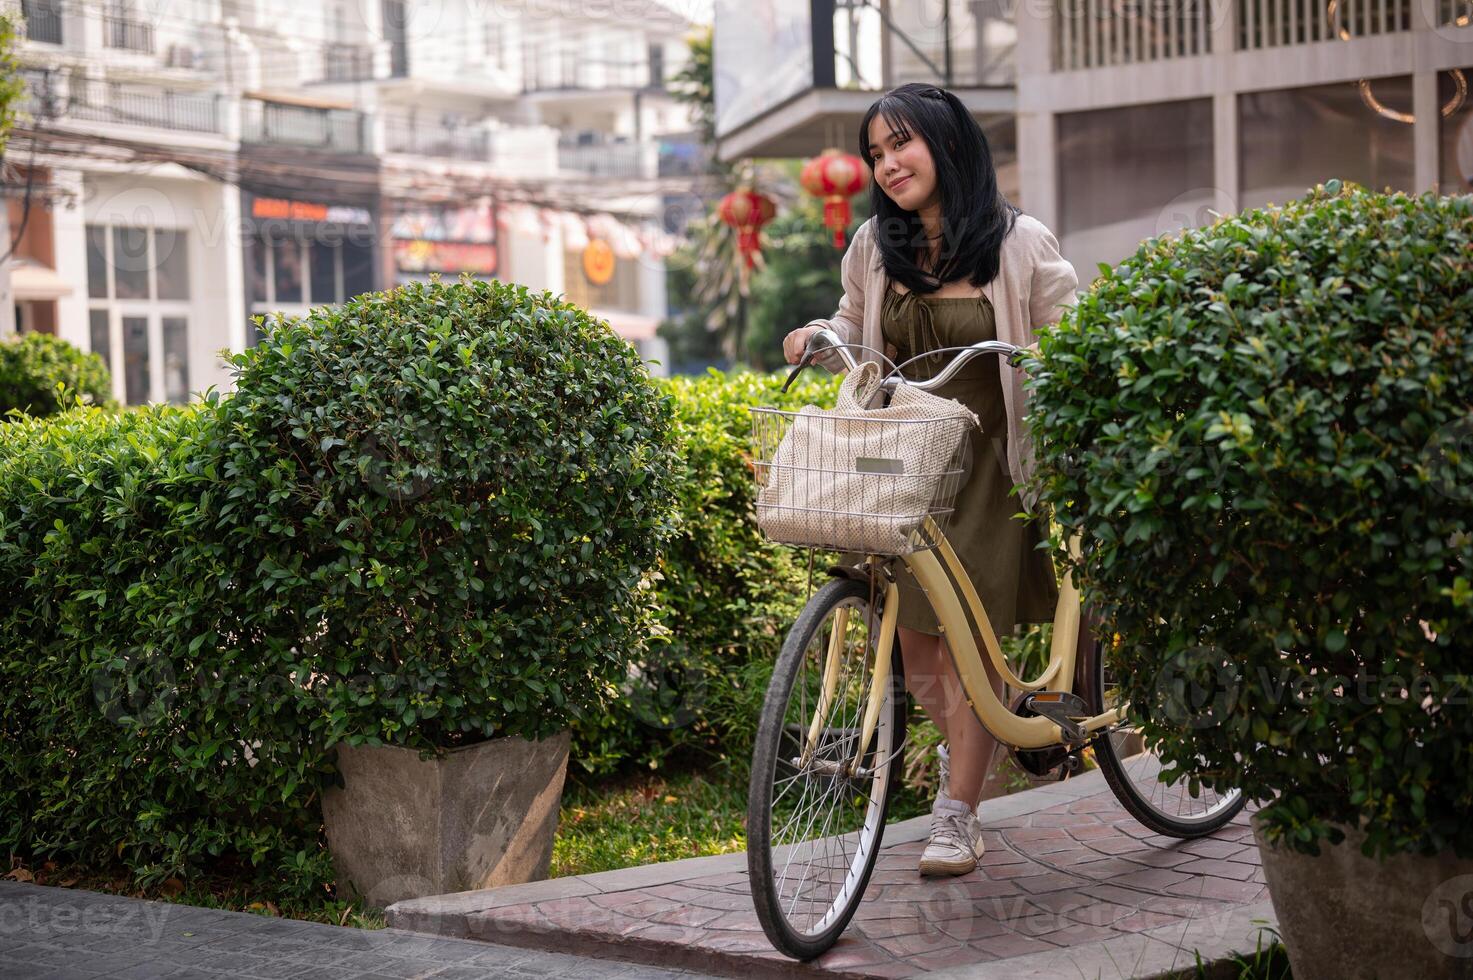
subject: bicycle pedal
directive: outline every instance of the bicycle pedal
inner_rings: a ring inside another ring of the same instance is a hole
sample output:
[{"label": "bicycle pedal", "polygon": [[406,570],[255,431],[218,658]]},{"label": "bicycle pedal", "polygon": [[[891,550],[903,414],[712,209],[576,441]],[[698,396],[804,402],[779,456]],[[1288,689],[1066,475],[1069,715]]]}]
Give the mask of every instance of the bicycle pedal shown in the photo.
[{"label": "bicycle pedal", "polygon": [[1026,712],[1047,718],[1060,726],[1066,742],[1071,744],[1084,742],[1088,736],[1075,719],[1091,715],[1083,698],[1071,693],[1050,691],[1037,691],[1025,695],[1019,706]]}]

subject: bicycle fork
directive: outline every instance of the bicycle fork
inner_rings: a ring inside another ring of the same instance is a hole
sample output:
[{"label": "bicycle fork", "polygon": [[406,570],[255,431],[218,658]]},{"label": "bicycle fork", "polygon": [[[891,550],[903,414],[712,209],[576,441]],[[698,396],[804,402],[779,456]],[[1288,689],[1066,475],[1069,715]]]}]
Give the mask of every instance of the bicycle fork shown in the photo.
[{"label": "bicycle fork", "polygon": [[840,775],[853,778],[868,775],[862,769],[863,756],[877,727],[890,686],[894,645],[899,604],[898,585],[893,581],[887,581],[877,644],[873,644],[875,662],[869,674],[871,681],[853,756],[846,760],[814,760],[820,737],[829,708],[837,694],[851,609],[846,607],[836,610],[834,627],[826,648],[822,687],[799,762],[799,769],[811,765],[815,771],[830,775]]}]

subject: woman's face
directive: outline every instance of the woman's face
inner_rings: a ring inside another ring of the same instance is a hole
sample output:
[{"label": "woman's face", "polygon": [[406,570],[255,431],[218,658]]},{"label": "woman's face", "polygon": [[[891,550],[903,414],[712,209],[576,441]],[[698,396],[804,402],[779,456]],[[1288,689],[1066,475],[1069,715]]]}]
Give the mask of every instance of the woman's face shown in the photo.
[{"label": "woman's face", "polygon": [[874,178],[886,194],[901,208],[912,212],[935,206],[939,199],[933,158],[927,145],[913,130],[907,135],[900,135],[880,113],[870,123],[868,138],[869,148],[874,160],[873,170]]}]

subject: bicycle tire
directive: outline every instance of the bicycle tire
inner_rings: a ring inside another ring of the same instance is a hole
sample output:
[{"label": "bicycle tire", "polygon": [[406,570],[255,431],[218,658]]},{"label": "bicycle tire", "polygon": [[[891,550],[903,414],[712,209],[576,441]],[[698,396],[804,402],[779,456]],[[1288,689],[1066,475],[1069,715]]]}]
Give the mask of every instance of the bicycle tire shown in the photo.
[{"label": "bicycle tire", "polygon": [[[866,757],[873,771],[854,856],[842,870],[844,879],[839,893],[812,928],[802,928],[780,892],[795,855],[802,851],[803,842],[774,841],[774,802],[795,785],[801,785],[799,804],[812,786],[827,778],[835,786],[859,782],[851,778],[807,773],[793,766],[788,756],[795,747],[789,708],[795,689],[808,679],[801,676],[813,642],[837,610],[845,605],[865,612],[871,592],[867,583],[838,578],[819,589],[807,603],[784,640],[764,702],[754,748],[748,810],[748,867],[754,907],[765,934],[777,950],[798,960],[811,960],[833,946],[856,912],[880,851],[886,816],[900,776],[897,761],[904,748],[907,708],[898,639],[893,649],[890,690]],[[776,848],[792,848],[780,876]],[[842,737],[834,737],[836,759],[849,751]],[[819,741],[830,731],[840,733],[855,730],[824,725]],[[865,636],[866,664],[876,638]],[[803,880],[799,880],[792,907],[802,895]],[[779,778],[779,763],[792,775]],[[878,611],[868,622],[879,623]],[[823,871],[840,871],[839,865]]]},{"label": "bicycle tire", "polygon": [[[1227,824],[1243,809],[1246,800],[1241,788],[1235,788],[1200,815],[1188,817],[1167,812],[1164,805],[1155,803],[1155,793],[1143,794],[1136,775],[1151,775],[1149,761],[1141,758],[1147,753],[1124,754],[1125,739],[1107,733],[1091,741],[1097,764],[1115,796],[1130,815],[1153,832],[1170,837],[1186,839],[1208,836]],[[1090,695],[1092,709],[1099,714],[1115,705],[1107,703],[1107,677],[1103,643],[1096,639],[1091,648],[1092,665],[1087,674],[1093,680]],[[1185,790],[1185,780],[1176,784]],[[1129,771],[1134,765],[1138,773]]]}]

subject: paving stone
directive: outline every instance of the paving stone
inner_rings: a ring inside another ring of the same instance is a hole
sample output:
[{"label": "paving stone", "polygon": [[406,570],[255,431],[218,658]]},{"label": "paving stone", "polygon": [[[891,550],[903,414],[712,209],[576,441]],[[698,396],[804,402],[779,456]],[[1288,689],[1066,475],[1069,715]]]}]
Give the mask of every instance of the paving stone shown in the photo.
[{"label": "paving stone", "polygon": [[1180,849],[1184,852],[1204,858],[1223,859],[1240,851],[1241,846],[1235,842],[1210,838],[1187,841],[1180,844]]},{"label": "paving stone", "polygon": [[1240,881],[1250,880],[1255,870],[1253,866],[1226,860],[1200,858],[1179,865],[1174,869],[1183,873],[1208,875]]},{"label": "paving stone", "polygon": [[1167,886],[1164,890],[1169,894],[1176,895],[1212,898],[1240,904],[1247,904],[1258,901],[1266,887],[1254,881],[1235,881],[1214,877],[1200,876],[1190,880]]},{"label": "paving stone", "polygon": [[[1111,880],[1122,886],[1156,891],[1169,890],[1170,886],[1178,886],[1194,881],[1193,877],[1169,870],[1151,868],[1123,874]],[[1185,892],[1173,892],[1173,894],[1185,894]]]},{"label": "paving stone", "polygon": [[1086,841],[1087,846],[1098,853],[1108,855],[1118,855],[1136,853],[1146,853],[1149,849],[1143,846],[1139,840],[1133,838],[1116,836]]},{"label": "paving stone", "polygon": [[958,948],[951,948],[933,953],[925,953],[910,957],[906,963],[917,969],[927,971],[949,969],[994,960],[996,956],[980,948],[968,945],[964,945]]},{"label": "paving stone", "polygon": [[875,944],[890,954],[899,958],[908,958],[912,956],[937,953],[949,949],[959,949],[962,945],[956,941],[942,935],[934,933],[930,935],[914,935],[876,939]]},{"label": "paving stone", "polygon": [[1183,922],[1183,918],[1158,912],[1144,911],[1137,911],[1112,923],[1113,928],[1123,931],[1132,932],[1139,932],[1160,927]]},{"label": "paving stone", "polygon": [[1032,876],[1042,875],[1051,873],[1050,869],[1041,865],[1030,862],[1030,863],[1001,865],[987,869],[988,877],[995,879],[1017,879]]}]

